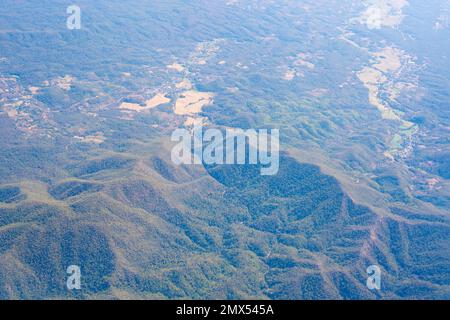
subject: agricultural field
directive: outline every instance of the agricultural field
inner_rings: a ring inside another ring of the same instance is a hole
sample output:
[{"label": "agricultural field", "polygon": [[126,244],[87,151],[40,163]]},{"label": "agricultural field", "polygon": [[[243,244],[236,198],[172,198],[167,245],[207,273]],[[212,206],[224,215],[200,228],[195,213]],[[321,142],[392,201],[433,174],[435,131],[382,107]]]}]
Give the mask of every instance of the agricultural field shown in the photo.
[{"label": "agricultural field", "polygon": [[[20,1],[3,0],[0,15],[0,299],[437,299],[450,299],[450,1],[446,0],[222,0],[73,0]],[[178,129],[192,130],[200,124],[206,129],[278,129],[280,134],[279,172],[272,176],[262,176],[258,165],[173,164],[171,134]],[[83,290],[66,290],[67,267],[71,265],[81,266]],[[367,289],[367,267],[377,265],[382,271],[382,290]],[[81,29],[67,28],[67,8],[75,3],[81,10]]]}]

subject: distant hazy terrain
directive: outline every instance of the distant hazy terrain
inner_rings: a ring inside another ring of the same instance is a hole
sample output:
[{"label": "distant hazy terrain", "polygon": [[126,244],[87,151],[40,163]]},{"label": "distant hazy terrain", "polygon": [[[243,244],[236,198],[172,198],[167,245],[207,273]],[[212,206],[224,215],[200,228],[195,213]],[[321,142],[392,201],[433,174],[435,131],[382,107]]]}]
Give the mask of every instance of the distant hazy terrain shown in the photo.
[{"label": "distant hazy terrain", "polygon": [[[159,0],[70,0],[3,0],[0,15],[0,299],[103,298],[180,299],[450,299],[450,0],[325,0]],[[206,128],[279,129],[281,150],[280,169],[275,176],[261,176],[257,165],[175,165],[171,160],[171,133],[178,128],[189,128],[201,121]],[[373,264],[382,269],[382,290],[368,290],[366,269]],[[67,266],[81,266],[82,290],[66,289]],[[81,7],[81,30],[69,30],[66,25],[68,5]]]}]

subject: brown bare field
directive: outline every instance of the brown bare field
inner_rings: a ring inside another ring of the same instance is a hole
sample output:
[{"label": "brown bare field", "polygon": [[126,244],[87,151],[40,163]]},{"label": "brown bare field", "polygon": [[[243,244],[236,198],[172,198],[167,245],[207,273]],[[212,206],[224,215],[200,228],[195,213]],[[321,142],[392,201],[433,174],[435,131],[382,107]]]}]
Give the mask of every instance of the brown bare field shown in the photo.
[{"label": "brown bare field", "polygon": [[141,105],[136,103],[122,102],[119,108],[123,110],[129,110],[137,112],[147,111],[156,107],[163,104],[169,103],[172,100],[169,98],[167,98],[165,94],[157,94],[152,98],[146,101],[145,106],[141,106]]},{"label": "brown bare field", "polygon": [[173,70],[180,72],[184,71],[184,66],[181,65],[181,64],[174,62],[176,63],[170,64],[172,65],[167,65],[167,68]]},{"label": "brown bare field", "polygon": [[203,107],[212,103],[213,99],[213,94],[208,92],[198,92],[193,90],[189,90],[182,93],[177,100],[175,104],[174,113],[178,115],[190,115],[195,114],[201,112]]}]

